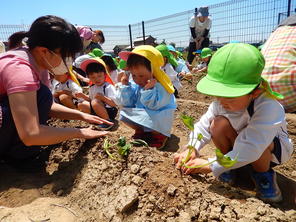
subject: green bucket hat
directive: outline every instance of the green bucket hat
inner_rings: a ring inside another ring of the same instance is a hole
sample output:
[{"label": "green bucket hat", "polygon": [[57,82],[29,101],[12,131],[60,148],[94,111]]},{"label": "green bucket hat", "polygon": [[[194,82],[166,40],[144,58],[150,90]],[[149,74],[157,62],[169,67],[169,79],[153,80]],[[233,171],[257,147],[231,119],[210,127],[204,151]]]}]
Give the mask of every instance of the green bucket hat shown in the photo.
[{"label": "green bucket hat", "polygon": [[92,50],[93,51],[87,54],[90,55],[92,57],[101,57],[104,53],[101,49],[97,48],[96,48]]},{"label": "green bucket hat", "polygon": [[127,65],[127,62],[125,60],[121,59],[120,59],[119,63],[119,67],[118,65],[119,69],[125,69]]},{"label": "green bucket hat", "polygon": [[169,51],[168,47],[166,45],[162,44],[158,45],[156,48],[162,55],[162,56],[167,58],[169,63],[175,67],[179,66],[178,65],[178,62],[177,61],[174,57]]},{"label": "green bucket hat", "polygon": [[201,52],[200,58],[201,57],[202,58],[206,58],[212,56],[212,50],[209,48],[203,48]]},{"label": "green bucket hat", "polygon": [[264,67],[265,63],[264,57],[258,49],[252,45],[241,43],[231,43],[222,47],[214,54],[208,67],[208,73],[197,85],[197,90],[202,93],[213,96],[226,97],[237,97],[245,95],[249,93],[256,88],[259,84],[263,87],[267,94],[274,98],[279,99],[284,97],[280,94],[272,91],[267,81],[261,77],[261,73]]}]

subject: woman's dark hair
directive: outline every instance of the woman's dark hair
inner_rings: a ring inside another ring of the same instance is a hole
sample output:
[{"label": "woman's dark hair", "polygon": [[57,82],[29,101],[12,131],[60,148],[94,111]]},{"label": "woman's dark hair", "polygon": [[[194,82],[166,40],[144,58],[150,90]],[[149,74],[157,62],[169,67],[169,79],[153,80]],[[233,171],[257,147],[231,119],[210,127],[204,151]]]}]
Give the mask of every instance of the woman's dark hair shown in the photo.
[{"label": "woman's dark hair", "polygon": [[127,67],[130,68],[140,66],[145,66],[150,72],[152,71],[151,68],[151,64],[149,60],[142,56],[134,54],[131,54],[128,58],[127,63]]},{"label": "woman's dark hair", "polygon": [[117,68],[116,64],[114,62],[112,57],[108,55],[104,55],[106,56],[102,56],[101,59],[103,60],[110,70],[111,71],[116,70]]},{"label": "woman's dark hair", "polygon": [[100,36],[101,40],[100,42],[102,45],[105,41],[105,38],[103,32],[101,30],[98,30],[94,31],[95,34],[99,36]]},{"label": "woman's dark hair", "polygon": [[22,46],[23,44],[22,45],[22,40],[26,37],[27,33],[26,31],[18,31],[20,32],[16,32],[11,35],[8,39],[8,50],[9,50]]},{"label": "woman's dark hair", "polygon": [[29,31],[25,34],[28,39],[27,44],[30,50],[38,46],[45,47],[52,51],[56,49],[60,49],[61,56],[64,58],[69,56],[74,57],[75,53],[81,51],[83,47],[82,42],[78,33],[75,27],[71,24],[67,22],[63,19],[59,17],[51,15],[46,15],[48,16],[43,16],[36,19],[32,24]]},{"label": "woman's dark hair", "polygon": [[98,63],[89,63],[91,64],[87,65],[86,70],[86,74],[89,75],[89,74],[94,72],[99,73],[97,72],[102,72],[106,73],[106,71],[103,65]]}]

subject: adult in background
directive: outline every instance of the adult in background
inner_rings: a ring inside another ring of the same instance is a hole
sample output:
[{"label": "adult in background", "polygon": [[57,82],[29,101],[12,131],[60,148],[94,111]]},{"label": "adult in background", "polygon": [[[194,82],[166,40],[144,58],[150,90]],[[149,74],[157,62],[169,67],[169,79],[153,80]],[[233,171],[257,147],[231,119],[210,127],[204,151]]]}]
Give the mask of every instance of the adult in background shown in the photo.
[{"label": "adult in background", "polygon": [[296,14],[289,17],[281,23],[271,35],[263,46],[261,51],[265,59],[265,67],[262,73],[262,75],[269,83],[271,87],[274,91],[278,92],[284,96],[284,99],[278,101],[284,106],[286,112],[296,112]]},{"label": "adult in background", "polygon": [[92,40],[93,36],[93,32],[90,27],[84,26],[76,26],[76,28],[78,32],[80,37],[83,44],[83,48],[80,53],[80,55],[83,55],[85,53],[89,53],[88,47],[90,44]]},{"label": "adult in background", "polygon": [[196,50],[204,48],[209,46],[209,32],[211,27],[212,21],[209,15],[208,7],[200,7],[198,11],[198,14],[193,16],[189,21],[189,23],[191,34],[189,46],[188,55],[187,59],[189,63],[190,64],[191,64],[194,58],[193,52],[197,51]]},{"label": "adult in background", "polygon": [[92,40],[89,46],[88,47],[89,51],[91,51],[96,48],[98,48],[102,50],[103,50],[101,45],[105,42],[105,38],[103,32],[100,30],[96,30],[92,32],[94,33],[92,39]]},{"label": "adult in background", "polygon": [[68,23],[64,19],[50,15],[40,17],[33,22],[29,31],[23,34],[23,37],[28,37],[27,44],[28,47],[21,47],[7,52],[0,55],[0,139],[1,143],[0,148],[0,158],[20,163],[20,160],[31,160],[40,154],[42,145],[56,144],[69,139],[78,138],[90,139],[99,137],[107,133],[103,131],[99,132],[88,128],[59,128],[47,126],[46,121],[51,117],[62,119],[82,120],[91,123],[99,124],[107,122],[98,117],[65,107],[54,102],[49,87],[49,74],[47,70],[56,75],[67,71],[66,61],[68,62],[78,52],[82,49],[82,43],[79,35],[74,26]]}]

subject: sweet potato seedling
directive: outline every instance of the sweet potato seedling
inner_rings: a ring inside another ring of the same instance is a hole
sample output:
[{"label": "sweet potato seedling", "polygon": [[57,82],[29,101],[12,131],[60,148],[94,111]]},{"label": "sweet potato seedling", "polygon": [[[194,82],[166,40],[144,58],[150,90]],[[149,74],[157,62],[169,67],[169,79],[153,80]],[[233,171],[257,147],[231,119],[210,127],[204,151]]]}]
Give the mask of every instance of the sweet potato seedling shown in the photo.
[{"label": "sweet potato seedling", "polygon": [[144,141],[139,139],[131,141],[130,143],[127,143],[125,137],[120,137],[118,140],[118,142],[114,144],[110,144],[107,138],[104,141],[103,148],[107,155],[112,159],[117,159],[114,155],[110,153],[110,148],[116,146],[117,146],[118,150],[118,154],[123,157],[129,156],[128,155],[133,144],[134,145],[140,146],[144,146],[148,147],[148,144]]},{"label": "sweet potato seedling", "polygon": [[194,144],[193,142],[194,140],[194,119],[191,117],[184,114],[182,114],[181,117],[182,122],[184,123],[186,127],[190,130],[193,135],[189,145],[187,147],[189,151],[188,152],[186,157],[182,161],[182,165],[186,167],[187,168],[200,168],[211,164],[216,161],[222,166],[226,168],[229,168],[233,166],[237,161],[237,155],[233,160],[229,157],[228,156],[223,154],[218,147],[215,151],[216,155],[216,159],[206,164],[194,166],[190,166],[186,165],[191,155],[195,148],[197,141],[201,141],[203,139],[203,135],[201,133],[197,134],[197,139]]}]

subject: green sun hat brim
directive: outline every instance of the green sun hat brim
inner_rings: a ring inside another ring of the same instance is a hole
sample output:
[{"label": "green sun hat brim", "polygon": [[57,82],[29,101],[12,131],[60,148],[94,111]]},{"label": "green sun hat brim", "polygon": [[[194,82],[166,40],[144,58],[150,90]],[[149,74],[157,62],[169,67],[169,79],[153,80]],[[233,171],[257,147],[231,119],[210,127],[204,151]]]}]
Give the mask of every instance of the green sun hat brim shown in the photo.
[{"label": "green sun hat brim", "polygon": [[207,77],[209,76],[206,76],[200,80],[196,87],[197,91],[198,91],[204,94],[212,96],[225,97],[229,97],[229,98],[233,97],[237,97],[245,95],[251,92],[258,86],[258,83],[254,84],[247,84],[249,85],[243,84],[236,84],[238,85],[231,84],[227,84],[215,81],[212,80]]}]

